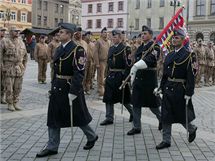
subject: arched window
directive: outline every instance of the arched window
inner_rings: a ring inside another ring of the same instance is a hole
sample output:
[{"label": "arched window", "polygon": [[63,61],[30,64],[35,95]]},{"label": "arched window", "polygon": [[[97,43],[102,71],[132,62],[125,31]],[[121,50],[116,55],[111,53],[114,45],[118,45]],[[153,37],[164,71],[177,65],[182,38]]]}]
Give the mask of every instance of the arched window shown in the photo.
[{"label": "arched window", "polygon": [[210,37],[210,41],[213,41],[215,44],[215,32],[214,32],[212,33],[211,33]]},{"label": "arched window", "polygon": [[197,33],[196,36],[196,42],[200,37],[203,41],[204,39],[204,37],[202,33]]}]

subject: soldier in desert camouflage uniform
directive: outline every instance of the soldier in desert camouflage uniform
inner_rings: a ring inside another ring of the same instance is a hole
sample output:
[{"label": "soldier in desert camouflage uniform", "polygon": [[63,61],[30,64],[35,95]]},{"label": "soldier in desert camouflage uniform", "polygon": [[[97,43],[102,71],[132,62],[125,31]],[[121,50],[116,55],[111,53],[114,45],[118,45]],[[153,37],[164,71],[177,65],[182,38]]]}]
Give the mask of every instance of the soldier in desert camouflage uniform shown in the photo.
[{"label": "soldier in desert camouflage uniform", "polygon": [[8,110],[13,111],[18,110],[22,110],[20,109],[22,108],[18,107],[19,97],[20,91],[21,93],[23,78],[24,72],[26,68],[27,58],[27,53],[25,45],[21,38],[19,38],[19,30],[15,27],[11,27],[9,31],[10,31],[10,36],[1,41],[0,48],[0,55],[2,55],[3,65],[2,70],[3,74],[5,77],[4,81],[5,83],[6,97],[6,101],[8,104]]},{"label": "soldier in desert camouflage uniform", "polygon": [[93,82],[93,79],[94,65],[95,67],[93,53],[94,47],[94,43],[91,42],[91,37],[92,33],[89,31],[84,34],[85,40],[87,44],[87,52],[86,50],[87,58],[85,70],[85,75],[83,83],[85,92],[86,94],[90,94],[90,88]]},{"label": "soldier in desert camouflage uniform", "polygon": [[[3,82],[4,77],[2,71],[3,62],[2,59],[2,53],[0,56],[0,76],[1,90],[0,89],[1,95],[1,102],[2,104],[6,104],[5,96],[7,95],[5,95],[4,80]],[[1,42],[4,38],[6,29],[2,27],[0,27],[0,45],[1,43]]]},{"label": "soldier in desert camouflage uniform", "polygon": [[200,81],[203,75],[204,75],[204,80],[205,78],[205,70],[206,60],[205,47],[203,46],[202,39],[198,39],[197,42],[198,44],[197,45],[194,49],[194,53],[196,53],[197,57],[197,59],[199,67],[199,71],[196,78],[196,87],[200,87]]},{"label": "soldier in desert camouflage uniform", "polygon": [[45,36],[43,35],[41,35],[39,39],[39,41],[36,45],[34,52],[34,57],[36,62],[38,62],[38,83],[43,84],[47,83],[46,82],[46,78],[47,64],[49,60],[48,53],[48,46],[45,42]]},{"label": "soldier in desert camouflage uniform", "polygon": [[51,73],[51,80],[53,80],[54,74],[54,70],[53,67],[54,69],[53,59],[55,52],[56,49],[59,45],[60,47],[60,42],[59,42],[57,34],[53,37],[52,41],[48,44],[48,55],[50,63]]},{"label": "soldier in desert camouflage uniform", "polygon": [[210,78],[214,77],[213,76],[214,69],[213,71],[215,64],[215,54],[213,48],[213,44],[214,43],[210,42],[209,41],[208,46],[206,49],[206,56],[207,62],[206,69],[207,71],[205,81],[206,79],[206,86],[208,86],[213,85],[209,83],[210,79]]}]

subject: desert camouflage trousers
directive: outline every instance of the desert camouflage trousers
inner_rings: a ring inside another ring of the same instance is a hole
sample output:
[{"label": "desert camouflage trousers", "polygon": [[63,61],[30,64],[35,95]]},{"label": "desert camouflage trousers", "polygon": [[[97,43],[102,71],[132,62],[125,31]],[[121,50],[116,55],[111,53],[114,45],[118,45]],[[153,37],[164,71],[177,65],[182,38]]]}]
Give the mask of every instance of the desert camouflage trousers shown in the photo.
[{"label": "desert camouflage trousers", "polygon": [[6,102],[9,104],[17,103],[19,100],[19,96],[22,89],[22,87],[23,77],[13,77],[5,76],[4,82],[5,84],[4,88],[5,86],[6,98]]}]

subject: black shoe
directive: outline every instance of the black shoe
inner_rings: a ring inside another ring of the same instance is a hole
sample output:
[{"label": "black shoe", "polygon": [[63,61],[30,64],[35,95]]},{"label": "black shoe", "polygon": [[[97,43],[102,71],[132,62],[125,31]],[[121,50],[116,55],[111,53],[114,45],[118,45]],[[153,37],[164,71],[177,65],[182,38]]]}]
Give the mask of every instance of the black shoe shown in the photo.
[{"label": "black shoe", "polygon": [[86,145],[82,148],[85,150],[89,150],[94,147],[95,143],[98,139],[98,136],[96,136],[96,138],[92,141],[87,141]]},{"label": "black shoe", "polygon": [[130,115],[129,120],[129,122],[132,122],[133,120],[133,115]]},{"label": "black shoe", "polygon": [[49,149],[45,149],[36,154],[36,157],[43,157],[51,155],[54,155],[58,153],[57,151],[47,150]]},{"label": "black shoe", "polygon": [[162,128],[162,123],[159,123],[158,128],[159,132],[160,131],[164,128]]},{"label": "black shoe", "polygon": [[142,130],[133,128],[129,131],[128,131],[127,135],[131,135],[140,134],[142,132],[140,131]]},{"label": "black shoe", "polygon": [[166,143],[162,141],[159,145],[156,146],[156,148],[157,150],[167,148],[171,146],[169,143]]},{"label": "black shoe", "polygon": [[188,139],[189,143],[193,142],[195,140],[196,136],[197,126],[193,133],[189,134],[189,138]]},{"label": "black shoe", "polygon": [[108,125],[114,124],[113,123],[113,121],[106,119],[100,123],[101,126]]}]

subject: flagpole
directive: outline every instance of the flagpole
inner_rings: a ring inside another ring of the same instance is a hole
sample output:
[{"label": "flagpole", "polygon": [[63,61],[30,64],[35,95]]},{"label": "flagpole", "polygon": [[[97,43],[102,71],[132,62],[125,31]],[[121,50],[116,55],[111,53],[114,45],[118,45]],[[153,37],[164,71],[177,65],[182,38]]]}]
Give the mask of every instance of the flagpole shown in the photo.
[{"label": "flagpole", "polygon": [[188,27],[189,15],[189,0],[187,0],[187,12],[186,19],[186,23],[187,33],[189,29]]}]

